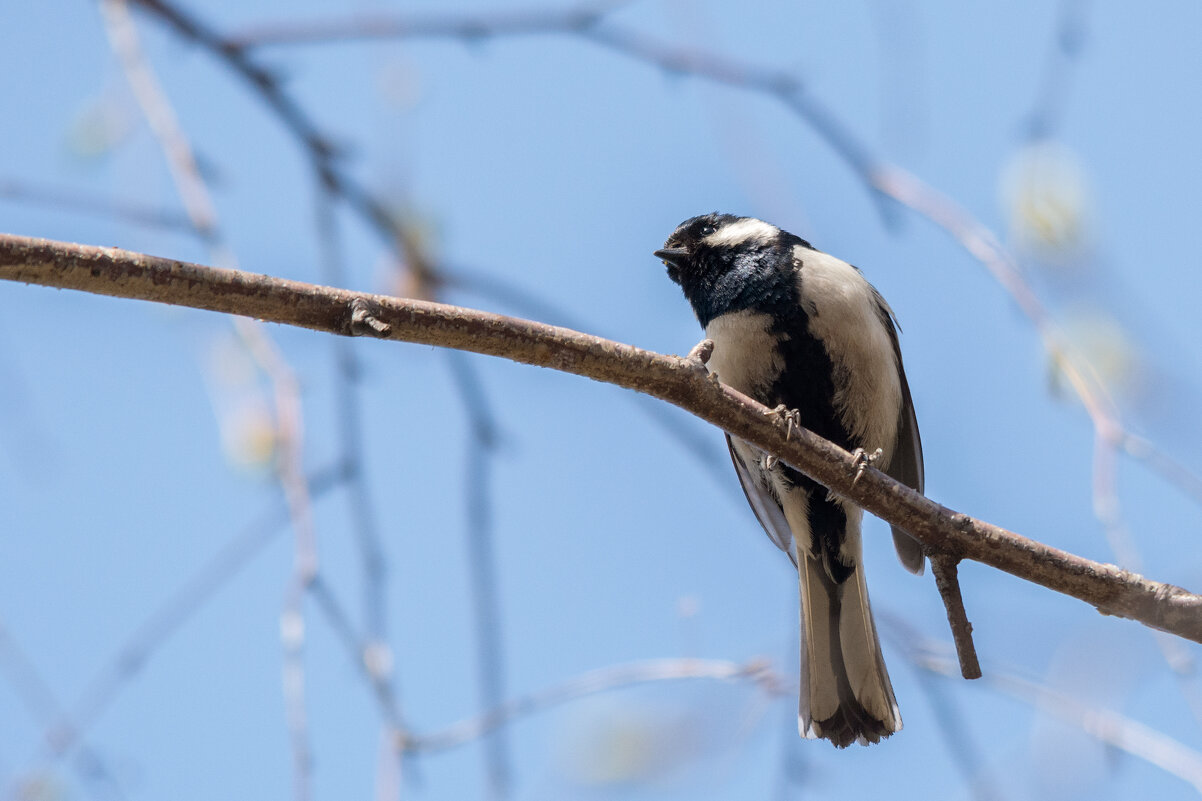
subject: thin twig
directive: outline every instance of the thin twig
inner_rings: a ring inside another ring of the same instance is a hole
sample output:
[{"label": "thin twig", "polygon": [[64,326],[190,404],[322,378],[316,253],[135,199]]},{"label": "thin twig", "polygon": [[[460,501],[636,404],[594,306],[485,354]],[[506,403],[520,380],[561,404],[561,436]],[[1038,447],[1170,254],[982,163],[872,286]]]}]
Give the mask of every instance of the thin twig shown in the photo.
[{"label": "thin twig", "polygon": [[[1197,791],[1202,792],[1202,755],[1179,741],[1140,722],[1115,711],[1094,706],[1035,682],[1007,672],[990,670],[985,682],[998,690],[1078,727],[1098,740],[1139,758],[1191,784]],[[929,656],[920,666],[943,675],[951,675],[954,668],[950,662]]]},{"label": "thin twig", "polygon": [[594,0],[566,9],[536,8],[464,15],[448,13],[401,17],[394,14],[368,14],[331,18],[324,20],[282,20],[247,28],[226,40],[227,47],[242,50],[269,45],[310,43],[314,44],[377,39],[442,37],[472,41],[490,38],[551,34],[588,28],[631,0]]},{"label": "thin twig", "polygon": [[556,369],[643,392],[674,404],[781,459],[875,515],[906,530],[930,549],[977,561],[1089,603],[1105,614],[1121,616],[1202,643],[1202,597],[1115,567],[1087,560],[947,509],[869,467],[855,480],[861,464],[850,454],[809,431],[795,427],[788,437],[785,422],[768,408],[700,374],[692,362],[544,324],[430,302],[368,295],[244,272],[212,268],[109,248],[101,248],[0,234],[0,278],[212,310],[350,336],[360,332],[351,322],[355,309],[365,308],[388,329],[382,338],[454,348]]},{"label": "thin twig", "polygon": [[1050,50],[1033,107],[1026,120],[1024,134],[1027,139],[1034,141],[1050,138],[1058,126],[1057,114],[1063,110],[1071,76],[1070,69],[1079,58],[1087,31],[1087,22],[1090,0],[1060,0],[1053,44]]},{"label": "thin twig", "polygon": [[[1115,711],[1091,705],[1006,669],[992,667],[984,675],[984,685],[1067,722],[1100,741],[1143,760],[1189,783],[1202,793],[1202,754],[1165,734]],[[911,664],[920,669],[938,675],[953,678],[959,674],[957,665],[939,644],[923,637],[901,619],[889,618],[895,636],[891,637]]]},{"label": "thin twig", "polygon": [[678,658],[643,661],[597,669],[539,692],[517,698],[496,707],[481,715],[458,722],[438,731],[424,735],[414,735],[404,744],[405,750],[425,752],[443,751],[480,738],[517,719],[541,712],[579,698],[618,688],[652,682],[697,679],[750,682],[772,696],[787,694],[785,682],[773,671],[770,664],[759,660],[744,664],[723,660]]},{"label": "thin twig", "polygon": [[194,232],[191,221],[184,215],[140,203],[87,192],[79,189],[29,184],[10,179],[0,179],[0,197],[23,204],[33,203],[51,206],[56,209],[98,215],[115,220],[141,226],[186,232]]},{"label": "thin twig", "polygon": [[[484,38],[535,34],[572,36],[673,74],[686,74],[720,84],[773,96],[811,126],[871,191],[884,221],[891,224],[896,216],[887,199],[870,181],[876,160],[835,114],[806,92],[803,82],[790,72],[756,66],[699,49],[669,45],[629,28],[605,22],[615,3],[589,3],[563,12],[549,11],[458,16],[446,14],[421,18],[405,15],[354,16],[311,23],[272,23],[229,37],[221,43],[227,49],[244,55],[254,45],[308,44],[365,39],[435,38],[474,41]],[[162,0],[137,0],[150,5],[160,5]]]},{"label": "thin twig", "polygon": [[312,749],[308,723],[305,681],[306,674],[304,657],[307,635],[303,604],[305,596],[318,576],[319,563],[311,494],[303,473],[303,428],[299,386],[295,375],[257,321],[237,320],[236,328],[252,357],[271,384],[274,398],[276,443],[275,472],[285,497],[294,534],[294,566],[280,620],[281,643],[284,653],[283,686],[294,760],[295,793],[299,801],[307,801],[312,795]]},{"label": "thin twig", "polygon": [[[24,704],[34,721],[46,731],[48,744],[53,748],[52,734],[58,732],[75,732],[75,722],[66,716],[56,696],[40,671],[21,649],[0,620],[0,675],[8,682],[17,698]],[[124,792],[115,774],[101,754],[86,743],[81,743],[78,748],[75,769],[85,788],[96,798],[124,798]],[[11,787],[4,797],[19,798],[22,794],[18,787]]]},{"label": "thin twig", "polygon": [[[312,758],[306,711],[304,659],[305,629],[303,601],[309,585],[317,574],[318,562],[309,490],[303,473],[302,418],[298,384],[290,368],[259,325],[250,319],[234,320],[235,329],[272,386],[275,412],[276,474],[285,495],[294,529],[294,570],[281,615],[280,634],[284,653],[283,688],[293,754],[295,798],[306,801],[311,797]],[[189,140],[157,78],[143,54],[126,0],[102,0],[101,8],[106,34],[155,138],[163,152],[173,183],[196,233],[208,242],[214,262],[235,269],[238,261],[220,234],[215,205],[201,173]]]},{"label": "thin twig", "polygon": [[167,0],[130,0],[166,23],[180,35],[202,47],[226,65],[255,92],[303,148],[320,183],[348,203],[353,210],[362,217],[390,248],[401,249],[399,222],[388,205],[367,190],[343,168],[339,151],[331,136],[327,135],[297,101],[285,91],[279,77],[269,69],[255,61],[245,49],[230,45],[205,23]]},{"label": "thin twig", "polygon": [[[1102,526],[1106,538],[1120,565],[1135,572],[1143,571],[1143,561],[1122,515],[1118,492],[1118,442],[1095,438],[1092,493],[1095,516]],[[1202,726],[1202,690],[1199,686],[1197,663],[1189,649],[1181,641],[1162,632],[1153,633],[1158,649],[1177,682],[1178,686],[1196,721]]]},{"label": "thin twig", "polygon": [[[472,599],[477,659],[477,680],[482,708],[488,709],[500,706],[505,694],[505,664],[501,620],[501,606],[495,550],[491,495],[492,464],[495,457],[498,438],[496,422],[466,354],[456,351],[447,351],[449,365],[468,417],[469,433],[465,463],[464,489],[467,513],[466,525],[468,578]],[[484,748],[486,781],[491,799],[505,799],[511,794],[511,773],[508,743],[504,729],[498,729],[485,739]]]},{"label": "thin twig", "polygon": [[[359,636],[345,610],[327,583],[319,574],[309,583],[309,592],[323,612],[323,616],[349,655],[359,655],[354,664],[362,673],[373,693],[378,708],[382,713],[392,736],[404,736],[406,728],[399,704],[391,685],[375,664],[372,650],[374,643]],[[399,762],[393,765],[399,769]]]},{"label": "thin twig", "polygon": [[[346,645],[361,652],[360,664],[382,709],[387,713],[383,742],[394,742],[405,728],[398,701],[394,676],[395,664],[387,638],[386,591],[387,568],[374,497],[370,490],[366,469],[367,445],[359,396],[360,372],[352,340],[337,337],[334,342],[336,375],[334,380],[336,413],[339,423],[340,448],[349,476],[351,528],[359,551],[363,588],[363,614],[366,642]],[[316,231],[323,274],[327,281],[337,284],[345,283],[342,245],[332,197],[327,187],[319,185],[316,189]],[[377,798],[391,799],[396,797],[402,772],[401,756],[396,750],[381,748],[377,768]],[[332,594],[326,592],[326,617],[331,618]]]},{"label": "thin twig", "polygon": [[968,718],[952,691],[954,686],[943,680],[944,676],[919,668],[914,671],[919,685],[931,706],[938,736],[944,743],[953,761],[957,766],[976,801],[998,801],[1002,796],[998,782],[988,769],[988,748],[982,748],[968,723]]},{"label": "thin twig", "polygon": [[972,637],[972,626],[967,617],[958,579],[958,559],[944,554],[931,554],[930,559],[938,590],[945,606],[949,625],[952,632],[962,674],[965,679],[973,680],[981,677],[981,670]]},{"label": "thin twig", "polygon": [[[154,653],[252,560],[283,532],[290,519],[287,507],[276,498],[269,509],[256,516],[156,608],[123,642],[109,661],[88,682],[69,715],[47,732],[46,739],[53,744],[55,758],[68,754],[109,708],[122,689],[140,673]],[[346,482],[346,471],[342,465],[314,472],[307,480],[314,500],[323,496]]]}]

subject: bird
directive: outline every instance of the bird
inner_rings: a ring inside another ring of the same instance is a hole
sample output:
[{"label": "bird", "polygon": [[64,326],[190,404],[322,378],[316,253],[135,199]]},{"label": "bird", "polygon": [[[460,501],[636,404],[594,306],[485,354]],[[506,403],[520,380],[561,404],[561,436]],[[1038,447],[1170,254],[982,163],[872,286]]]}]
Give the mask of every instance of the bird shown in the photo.
[{"label": "bird", "polygon": [[[924,469],[918,425],[902,361],[895,315],[881,295],[854,266],[813,247],[809,242],[759,219],[715,212],[684,220],[654,254],[666,266],[668,277],[680,286],[713,348],[706,365],[712,377],[792,419],[922,493]],[[788,465],[729,433],[726,438],[734,468],[751,508],[771,540],[792,559],[799,576],[802,639],[798,726],[802,737],[828,740],[839,748],[876,743],[901,729],[902,722],[869,604],[861,546],[862,509]],[[900,561],[911,573],[922,574],[925,558],[921,543],[895,525],[892,534]]]}]

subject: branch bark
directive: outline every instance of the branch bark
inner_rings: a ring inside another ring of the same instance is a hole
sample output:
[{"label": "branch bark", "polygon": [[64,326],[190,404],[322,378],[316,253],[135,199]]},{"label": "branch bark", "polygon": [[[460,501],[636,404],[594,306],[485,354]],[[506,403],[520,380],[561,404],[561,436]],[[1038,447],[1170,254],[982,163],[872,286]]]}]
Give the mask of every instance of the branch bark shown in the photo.
[{"label": "branch bark", "polygon": [[788,430],[782,417],[742,394],[711,380],[699,361],[661,354],[559,327],[443,304],[359,293],[239,271],[219,269],[126,251],[0,234],[0,279],[229,313],[346,336],[368,336],[463,350],[568,372],[645,393],[675,405],[775,455],[884,520],[903,527],[935,553],[954,559],[971,559],[1091,604],[1104,614],[1125,617],[1196,642],[1202,642],[1202,596],[1048,546],[942,506],[869,467],[855,480],[861,467],[851,454],[805,429]]}]

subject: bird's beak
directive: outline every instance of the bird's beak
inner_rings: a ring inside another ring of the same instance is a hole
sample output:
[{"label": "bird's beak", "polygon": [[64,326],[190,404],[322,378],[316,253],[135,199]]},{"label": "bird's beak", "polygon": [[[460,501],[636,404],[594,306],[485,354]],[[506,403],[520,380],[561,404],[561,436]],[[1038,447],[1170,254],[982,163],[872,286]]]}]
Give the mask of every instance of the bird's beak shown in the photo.
[{"label": "bird's beak", "polygon": [[689,257],[689,252],[687,248],[679,247],[673,248],[666,248],[654,251],[653,255],[669,265],[676,267],[682,267]]}]

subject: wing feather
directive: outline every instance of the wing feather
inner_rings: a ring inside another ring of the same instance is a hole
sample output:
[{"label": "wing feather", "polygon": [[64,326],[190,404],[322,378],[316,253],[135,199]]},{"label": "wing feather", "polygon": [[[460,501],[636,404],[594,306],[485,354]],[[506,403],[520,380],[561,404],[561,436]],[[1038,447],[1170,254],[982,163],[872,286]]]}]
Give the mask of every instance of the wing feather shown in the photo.
[{"label": "wing feather", "polygon": [[765,475],[757,468],[750,468],[731,437],[726,435],[728,448],[744,493],[757,519],[775,545],[788,555],[796,566],[796,559],[794,554],[792,533],[781,507],[769,488]]},{"label": "wing feather", "polygon": [[[893,346],[901,389],[901,402],[897,431],[897,438],[889,464],[884,471],[894,479],[920,492],[924,491],[925,479],[921,441],[913,404],[904,369],[894,316],[889,306],[878,294],[877,299],[883,320]],[[893,525],[892,529],[896,552],[904,567],[912,573],[921,574],[924,568],[924,556],[921,544],[899,527]]]}]

